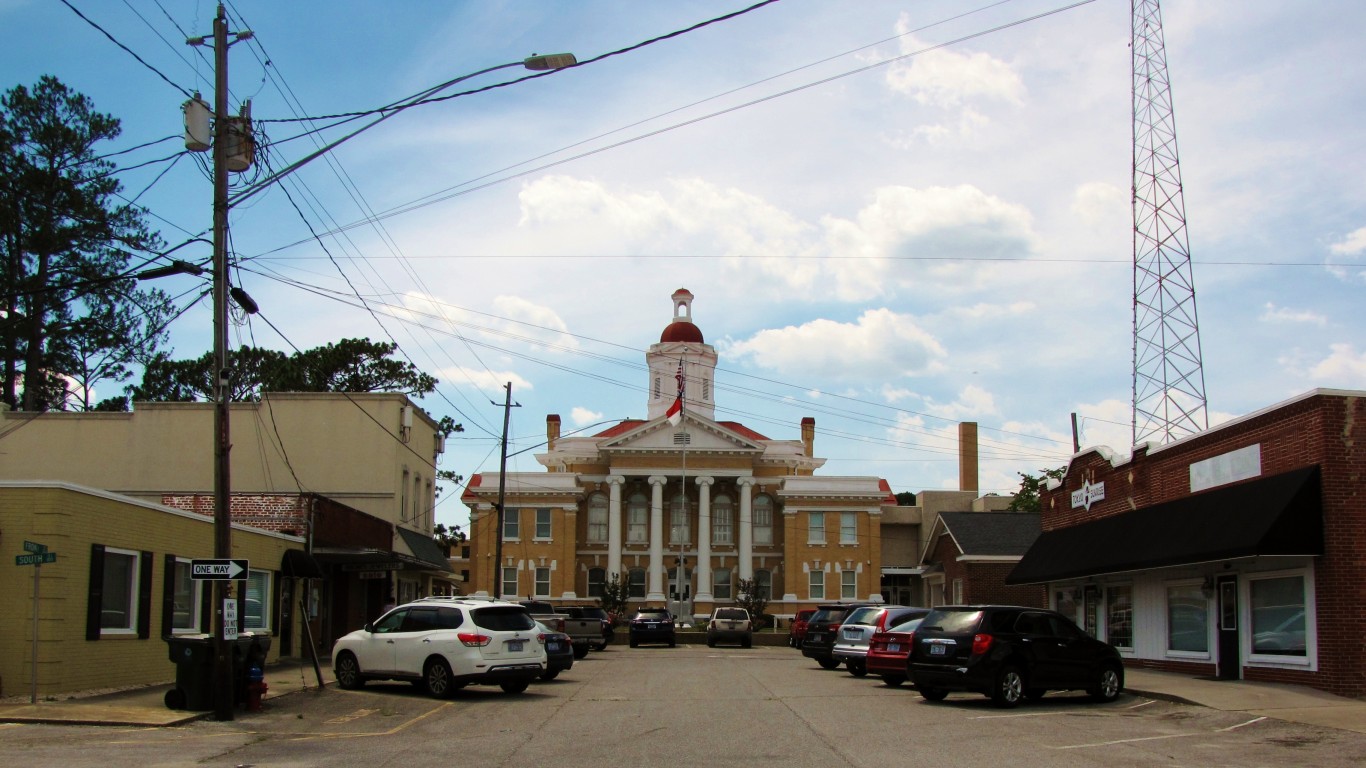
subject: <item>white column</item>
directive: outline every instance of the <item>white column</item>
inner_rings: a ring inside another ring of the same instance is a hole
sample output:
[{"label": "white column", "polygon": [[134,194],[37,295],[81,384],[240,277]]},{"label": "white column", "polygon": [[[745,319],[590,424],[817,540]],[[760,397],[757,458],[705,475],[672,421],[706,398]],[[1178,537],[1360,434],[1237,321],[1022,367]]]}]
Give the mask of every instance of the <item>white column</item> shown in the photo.
[{"label": "white column", "polygon": [[753,564],[752,498],[752,487],[756,480],[752,477],[743,477],[736,480],[740,490],[739,521],[739,579],[753,579]]},{"label": "white column", "polygon": [[714,478],[705,476],[694,478],[699,488],[698,560],[696,569],[697,589],[694,601],[710,601],[715,600],[711,591],[712,582],[711,555],[711,522],[710,489],[714,482]]},{"label": "white column", "polygon": [[622,573],[622,548],[623,544],[622,527],[622,490],[626,477],[617,475],[609,475],[606,479],[609,486],[609,522],[608,557],[606,580],[610,581],[612,575],[617,574],[622,578],[626,578]]},{"label": "white column", "polygon": [[663,590],[664,574],[663,532],[664,527],[663,512],[663,491],[667,478],[663,476],[649,476],[648,481],[651,487],[651,507],[648,582],[646,600],[663,602],[666,598]]}]

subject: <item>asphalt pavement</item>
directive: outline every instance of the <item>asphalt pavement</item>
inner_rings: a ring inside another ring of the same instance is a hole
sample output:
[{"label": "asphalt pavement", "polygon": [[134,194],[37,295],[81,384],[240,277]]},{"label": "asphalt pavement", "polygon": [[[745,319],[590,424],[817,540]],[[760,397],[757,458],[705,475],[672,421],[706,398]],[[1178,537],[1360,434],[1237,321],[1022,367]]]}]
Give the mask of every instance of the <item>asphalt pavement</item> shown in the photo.
[{"label": "asphalt pavement", "polygon": [[[1222,681],[1141,669],[1126,669],[1125,690],[1130,694],[1328,728],[1366,733],[1366,701],[1339,697],[1309,687],[1244,681]],[[0,704],[0,722],[157,727],[171,727],[213,717],[213,712],[193,712],[166,708],[165,693],[173,686],[161,685],[92,696],[75,696],[20,703]],[[320,689],[319,677],[310,661],[287,661],[265,669],[266,694],[263,698],[263,711],[269,713],[272,699]],[[322,668],[321,686],[335,685],[330,668]]]}]

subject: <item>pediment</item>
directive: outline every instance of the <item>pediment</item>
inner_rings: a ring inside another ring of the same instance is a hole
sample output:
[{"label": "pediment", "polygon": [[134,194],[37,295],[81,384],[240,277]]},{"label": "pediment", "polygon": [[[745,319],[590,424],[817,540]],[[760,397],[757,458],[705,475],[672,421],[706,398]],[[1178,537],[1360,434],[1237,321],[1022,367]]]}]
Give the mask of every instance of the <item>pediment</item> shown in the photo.
[{"label": "pediment", "polygon": [[713,421],[688,414],[678,426],[671,425],[665,417],[653,420],[600,444],[600,450],[605,453],[653,452],[677,452],[683,450],[702,452],[726,452],[763,453],[765,446]]}]

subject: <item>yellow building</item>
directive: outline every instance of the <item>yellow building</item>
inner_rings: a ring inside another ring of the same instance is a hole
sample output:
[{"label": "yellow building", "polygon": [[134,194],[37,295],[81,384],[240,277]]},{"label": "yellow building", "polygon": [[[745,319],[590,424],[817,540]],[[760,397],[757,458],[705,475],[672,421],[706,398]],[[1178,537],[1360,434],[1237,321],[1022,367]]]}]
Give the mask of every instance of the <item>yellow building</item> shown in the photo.
[{"label": "yellow building", "polygon": [[897,504],[886,482],[876,477],[823,477],[815,474],[825,461],[815,455],[815,419],[802,419],[799,440],[773,440],[737,422],[715,420],[716,353],[692,319],[692,293],[682,289],[672,295],[674,316],[648,354],[647,418],[626,420],[592,436],[560,436],[560,417],[547,416],[547,449],[536,457],[546,472],[473,475],[463,498],[470,510],[470,593],[589,602],[601,595],[602,586],[614,573],[629,586],[633,604],[670,605],[679,616],[702,616],[736,599],[741,580],[750,580],[769,597],[769,612],[789,616],[798,608],[828,601],[881,600],[881,519],[884,508]]},{"label": "yellow building", "polygon": [[[92,488],[54,481],[0,481],[0,544],[8,561],[0,571],[0,610],[7,619],[0,635],[0,697],[30,693],[34,669],[35,575],[37,583],[36,693],[40,698],[80,690],[162,683],[176,679],[165,636],[210,632],[211,591],[207,582],[190,579],[190,560],[214,557],[214,526],[211,518]],[[249,561],[248,580],[240,582],[240,628],[272,637],[267,662],[278,660],[282,648],[297,647],[302,629],[296,594],[297,582],[281,568],[288,551],[301,552],[303,538],[236,525],[232,529],[232,558]],[[42,565],[17,564],[19,558],[42,546],[55,559]]]}]

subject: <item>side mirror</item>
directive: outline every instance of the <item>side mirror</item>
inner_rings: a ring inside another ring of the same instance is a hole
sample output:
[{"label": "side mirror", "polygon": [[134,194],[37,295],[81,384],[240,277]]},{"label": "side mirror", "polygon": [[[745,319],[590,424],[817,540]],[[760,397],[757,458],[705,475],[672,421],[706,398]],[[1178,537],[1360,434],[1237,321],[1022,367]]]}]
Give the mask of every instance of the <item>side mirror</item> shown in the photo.
[{"label": "side mirror", "polygon": [[363,628],[366,632],[370,633],[374,633],[374,627],[373,623],[367,622]]}]

